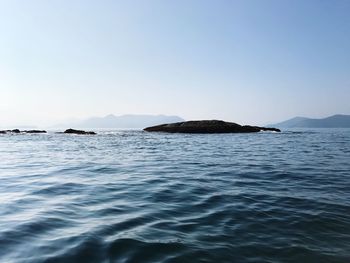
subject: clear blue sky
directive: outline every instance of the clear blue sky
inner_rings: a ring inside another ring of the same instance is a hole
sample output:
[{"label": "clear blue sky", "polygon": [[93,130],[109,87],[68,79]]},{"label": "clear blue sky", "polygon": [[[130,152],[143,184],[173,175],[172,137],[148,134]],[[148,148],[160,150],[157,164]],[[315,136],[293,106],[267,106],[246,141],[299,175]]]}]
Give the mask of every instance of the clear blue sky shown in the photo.
[{"label": "clear blue sky", "polygon": [[42,125],[54,123],[71,117],[78,118],[116,114],[134,113],[179,115],[187,119],[208,119],[215,118],[250,124],[268,123],[296,116],[321,117],[338,113],[350,114],[350,1],[274,0],[211,1],[179,0],[102,1],[72,0],[0,0],[0,126],[17,123]]}]

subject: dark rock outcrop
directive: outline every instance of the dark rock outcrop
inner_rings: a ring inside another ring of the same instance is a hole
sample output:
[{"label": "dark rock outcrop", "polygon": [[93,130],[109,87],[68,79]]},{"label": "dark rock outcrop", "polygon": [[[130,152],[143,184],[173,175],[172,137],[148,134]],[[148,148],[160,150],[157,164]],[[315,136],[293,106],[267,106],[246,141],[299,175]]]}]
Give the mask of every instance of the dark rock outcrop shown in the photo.
[{"label": "dark rock outcrop", "polygon": [[66,134],[71,134],[86,135],[96,135],[96,133],[92,131],[74,130],[76,129],[68,129],[63,132]]},{"label": "dark rock outcrop", "polygon": [[47,131],[43,130],[26,130],[22,132],[26,133],[47,133]]},{"label": "dark rock outcrop", "polygon": [[9,132],[16,133],[20,133],[20,130],[18,129],[14,129],[12,130],[7,131]]},{"label": "dark rock outcrop", "polygon": [[14,129],[12,130],[4,130],[0,131],[1,134],[14,133],[18,134],[18,133],[22,132],[18,129]]},{"label": "dark rock outcrop", "polygon": [[203,120],[199,121],[191,121],[181,122],[166,124],[159,125],[145,128],[144,131],[153,132],[183,133],[248,133],[264,131],[271,131],[280,132],[280,130],[275,128],[269,128],[254,126],[244,126],[234,123],[230,122],[226,122],[219,120]]}]

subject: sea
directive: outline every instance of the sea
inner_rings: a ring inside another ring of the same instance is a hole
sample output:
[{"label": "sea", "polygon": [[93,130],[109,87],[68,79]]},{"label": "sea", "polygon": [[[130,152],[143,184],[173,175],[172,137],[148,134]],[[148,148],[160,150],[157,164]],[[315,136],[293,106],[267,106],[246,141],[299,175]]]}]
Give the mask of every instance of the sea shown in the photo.
[{"label": "sea", "polygon": [[280,133],[266,132],[243,134],[183,134],[149,133],[139,130],[102,130],[97,135],[43,134],[0,134],[0,263],[61,263],[164,262],[194,263],[199,262],[256,263],[312,262],[319,263],[350,263],[350,129],[289,129]]}]

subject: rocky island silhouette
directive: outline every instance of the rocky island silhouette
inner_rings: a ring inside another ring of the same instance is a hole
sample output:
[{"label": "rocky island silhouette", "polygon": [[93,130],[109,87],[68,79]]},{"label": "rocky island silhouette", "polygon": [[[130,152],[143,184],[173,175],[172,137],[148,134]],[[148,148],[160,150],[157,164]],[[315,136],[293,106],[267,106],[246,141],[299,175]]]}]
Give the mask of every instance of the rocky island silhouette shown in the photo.
[{"label": "rocky island silhouette", "polygon": [[263,131],[269,131],[280,132],[280,130],[276,128],[271,128],[254,126],[244,125],[243,126],[236,123],[231,122],[227,122],[220,120],[201,120],[197,121],[189,121],[158,125],[145,128],[144,131],[151,132],[157,132],[180,133],[251,133]]}]

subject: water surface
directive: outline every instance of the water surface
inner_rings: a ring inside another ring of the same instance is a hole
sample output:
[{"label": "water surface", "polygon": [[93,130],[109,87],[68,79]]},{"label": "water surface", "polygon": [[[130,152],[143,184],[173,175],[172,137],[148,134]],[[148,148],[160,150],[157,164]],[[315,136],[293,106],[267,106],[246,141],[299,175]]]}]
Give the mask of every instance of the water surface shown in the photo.
[{"label": "water surface", "polygon": [[139,131],[103,131],[95,136],[84,136],[57,134],[0,135],[0,262],[157,262],[350,262],[350,129],[318,129],[287,131],[280,133],[198,135],[150,133]]}]

